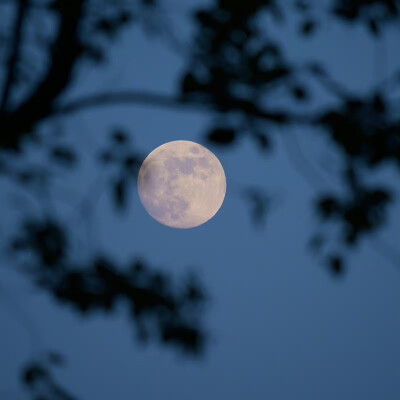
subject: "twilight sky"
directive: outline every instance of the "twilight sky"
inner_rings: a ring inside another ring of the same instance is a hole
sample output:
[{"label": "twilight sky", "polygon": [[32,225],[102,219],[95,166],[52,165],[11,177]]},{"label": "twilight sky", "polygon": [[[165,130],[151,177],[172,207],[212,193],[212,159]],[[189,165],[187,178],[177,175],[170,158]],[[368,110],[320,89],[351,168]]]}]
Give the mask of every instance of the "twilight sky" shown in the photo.
[{"label": "twilight sky", "polygon": [[[117,214],[106,187],[100,192],[92,220],[70,224],[76,238],[73,250],[80,257],[89,257],[99,250],[122,262],[139,255],[151,265],[178,274],[194,270],[200,276],[210,297],[205,314],[205,325],[210,335],[210,342],[205,355],[199,359],[189,359],[153,344],[144,347],[137,343],[123,307],[111,316],[98,315],[82,318],[67,307],[61,307],[35,288],[27,278],[14,272],[3,262],[0,271],[0,355],[0,398],[26,398],[19,382],[18,370],[24,362],[41,349],[56,349],[66,356],[67,365],[57,370],[56,378],[81,400],[142,399],[198,400],[202,399],[351,400],[398,399],[400,395],[400,270],[376,252],[372,240],[366,239],[349,259],[350,268],[342,279],[335,280],[317,257],[307,250],[307,242],[317,225],[311,204],[319,190],[338,186],[325,164],[336,170],[328,144],[297,127],[295,132],[302,147],[306,149],[321,178],[316,188],[308,183],[288,158],[285,141],[275,131],[272,153],[262,154],[251,141],[244,140],[231,149],[210,147],[222,163],[227,177],[227,192],[224,204],[214,219],[193,230],[175,230],[159,224],[148,215],[140,203],[135,181],[130,192],[128,213]],[[61,119],[69,144],[80,142],[83,165],[75,170],[60,173],[60,182],[52,195],[59,215],[67,220],[71,214],[70,204],[107,181],[107,172],[97,171],[96,154],[104,147],[111,129],[119,126],[131,132],[134,147],[145,155],[163,143],[180,139],[200,142],[210,120],[206,113],[127,105],[93,109]],[[372,40],[363,27],[350,27],[332,22],[326,23],[315,37],[304,42],[296,37],[296,31],[289,18],[284,25],[268,27],[286,50],[289,59],[297,61],[318,57],[349,90],[365,91],[400,65],[399,29],[388,30],[379,40]],[[124,32],[110,52],[109,63],[98,68],[83,67],[71,98],[83,93],[114,89],[141,89],[174,94],[183,60],[159,39],[146,36],[137,26]],[[257,228],[252,224],[247,206],[240,194],[244,186],[263,187],[272,199],[265,225]],[[399,236],[400,208],[398,204],[380,237],[395,246]],[[183,39],[189,35],[183,0],[173,2],[171,17]],[[334,100],[318,87],[316,104]],[[15,214],[4,215],[3,230],[12,228]],[[0,190],[9,199],[13,190],[2,183]],[[390,181],[392,172],[384,170],[381,175]]]}]

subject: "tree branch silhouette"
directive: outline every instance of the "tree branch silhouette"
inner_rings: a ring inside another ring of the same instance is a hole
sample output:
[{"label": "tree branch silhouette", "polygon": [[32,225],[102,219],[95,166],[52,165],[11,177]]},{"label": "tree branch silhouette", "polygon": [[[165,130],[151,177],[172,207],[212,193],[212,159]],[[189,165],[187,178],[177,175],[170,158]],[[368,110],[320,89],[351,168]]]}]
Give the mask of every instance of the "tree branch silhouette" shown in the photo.
[{"label": "tree branch silhouette", "polygon": [[[122,104],[132,104],[154,106],[176,109],[191,109],[195,111],[201,111],[208,112],[210,111],[223,112],[218,106],[207,101],[190,96],[176,96],[140,91],[131,91],[110,92],[106,92],[94,94],[71,101],[68,103],[54,106],[49,112],[47,117],[59,116],[76,112],[84,111],[91,108],[106,106],[116,106]],[[272,111],[268,111],[257,107],[251,103],[240,99],[230,98],[225,98],[225,106],[227,110],[234,110],[250,116],[276,123],[311,123],[316,120],[314,116],[309,117],[302,114],[297,114],[282,110]]]},{"label": "tree branch silhouette", "polygon": [[[216,117],[207,137],[214,145],[227,147],[237,143],[237,138],[249,135],[263,152],[271,147],[269,126],[286,141],[289,159],[311,184],[320,189],[324,178],[319,176],[293,135],[282,130],[298,125],[316,130],[327,137],[335,151],[350,158],[361,169],[371,174],[376,167],[388,162],[400,166],[399,122],[394,100],[385,95],[400,82],[399,71],[380,83],[368,94],[354,94],[315,62],[306,64],[289,62],[282,45],[256,22],[267,13],[278,21],[283,12],[277,1],[260,1],[221,0],[209,5],[197,5],[194,15],[194,36],[184,53],[186,66],[180,73],[180,84],[172,94],[155,93],[135,90],[107,91],[89,94],[70,100],[63,97],[74,82],[74,75],[82,59],[89,56],[98,63],[104,59],[107,50],[95,40],[101,36],[109,46],[119,28],[132,20],[146,23],[144,16],[134,8],[148,5],[147,16],[156,14],[157,0],[140,0],[129,2],[135,10],[127,9],[121,2],[95,1],[96,8],[87,7],[89,0],[58,0],[40,3],[35,0],[0,0],[0,4],[14,5],[15,19],[10,31],[9,53],[5,64],[0,102],[0,147],[2,151],[21,150],[22,155],[19,161],[27,163],[19,170],[0,165],[0,172],[29,190],[45,193],[47,189],[36,184],[44,181],[43,175],[23,158],[23,139],[36,136],[35,128],[44,121],[97,108],[129,105],[156,107],[173,110],[206,112]],[[13,257],[26,256],[29,262],[22,268],[35,284],[55,299],[81,313],[112,312],[120,302],[128,305],[128,312],[140,339],[148,338],[190,353],[200,353],[204,346],[204,330],[200,316],[205,297],[201,287],[194,282],[172,285],[168,275],[137,259],[125,266],[96,253],[92,260],[74,260],[66,256],[69,231],[54,218],[41,200],[40,207],[46,210],[46,219],[25,218],[16,238],[8,237],[3,241],[11,244]],[[350,250],[364,237],[372,237],[384,226],[393,196],[391,186],[363,187],[343,181],[347,193],[321,192],[316,204],[317,216],[322,221],[332,221],[340,228],[343,244]],[[29,24],[28,13],[31,7],[39,8],[54,20],[51,46],[43,47],[48,61],[43,72],[15,106],[10,107],[20,62],[23,56]],[[396,0],[332,0],[333,9],[327,10],[329,17],[365,25],[374,36],[380,33],[386,23],[396,20],[400,15]],[[140,157],[127,146],[127,136],[114,131],[114,141],[127,152],[117,154],[107,148],[101,155],[101,162],[114,168],[119,173],[110,182],[115,208],[121,211],[126,205],[127,183],[135,179]],[[47,364],[35,361],[25,368],[22,378],[34,397],[70,400],[71,396],[56,384]],[[254,222],[259,223],[270,209],[270,194],[249,187],[243,194],[250,205]],[[51,161],[71,168],[78,152],[67,148],[46,148],[46,144],[37,142],[39,150],[50,151]],[[324,109],[312,95],[312,88],[306,85],[304,70],[326,92],[335,96],[336,105]],[[300,105],[310,99],[316,101],[314,111],[300,111],[270,102],[277,92]],[[329,253],[327,259],[337,277],[344,270],[343,253]],[[398,254],[381,241],[376,241],[376,250],[398,265]],[[96,201],[86,197],[78,205],[78,218],[86,214]],[[316,34],[313,27],[321,25],[321,21],[306,21],[302,32],[307,36]],[[164,25],[160,24],[162,35],[180,50],[180,45]],[[384,11],[380,18],[373,15],[377,7]],[[47,386],[48,392],[41,392],[41,385]],[[98,4],[108,4],[104,9]]]},{"label": "tree branch silhouette", "polygon": [[57,2],[58,11],[60,19],[59,28],[54,42],[52,46],[51,61],[47,70],[40,82],[28,98],[11,113],[6,114],[0,121],[0,126],[2,125],[6,128],[0,140],[0,144],[4,147],[9,148],[18,149],[21,136],[25,135],[30,132],[35,124],[46,116],[47,116],[51,108],[52,104],[71,82],[74,68],[77,61],[80,57],[82,53],[81,43],[79,37],[79,28],[83,13],[85,0],[64,0]]},{"label": "tree branch silhouette", "polygon": [[19,4],[17,9],[12,42],[11,47],[6,77],[4,81],[4,86],[2,90],[2,97],[0,105],[0,115],[6,111],[7,107],[9,98],[11,93],[11,89],[16,77],[16,72],[17,64],[19,59],[23,36],[23,29],[24,21],[26,17],[28,10],[29,0],[19,0]]}]

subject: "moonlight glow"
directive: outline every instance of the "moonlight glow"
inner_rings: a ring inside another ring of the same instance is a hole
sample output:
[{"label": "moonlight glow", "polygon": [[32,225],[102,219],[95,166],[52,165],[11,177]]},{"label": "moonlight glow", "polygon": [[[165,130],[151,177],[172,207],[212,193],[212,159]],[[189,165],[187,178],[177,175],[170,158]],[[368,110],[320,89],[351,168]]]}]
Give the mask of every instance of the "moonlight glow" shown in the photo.
[{"label": "moonlight glow", "polygon": [[169,142],[160,146],[150,153],[144,161],[139,171],[138,184],[139,195],[142,203],[149,214],[160,223],[175,228],[189,228],[196,227],[206,222],[215,215],[223,203],[226,191],[226,179],[222,165],[213,153],[199,144],[189,141],[180,140]]}]

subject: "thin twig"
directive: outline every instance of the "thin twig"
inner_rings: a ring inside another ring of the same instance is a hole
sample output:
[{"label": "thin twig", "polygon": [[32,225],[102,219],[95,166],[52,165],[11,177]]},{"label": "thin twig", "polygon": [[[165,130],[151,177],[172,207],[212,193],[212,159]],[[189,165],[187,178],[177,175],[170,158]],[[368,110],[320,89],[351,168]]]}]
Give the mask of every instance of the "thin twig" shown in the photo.
[{"label": "thin twig", "polygon": [[[201,112],[220,111],[218,106],[206,100],[196,98],[189,96],[180,96],[178,97],[165,94],[159,94],[142,91],[126,90],[128,91],[108,92],[104,92],[85,96],[79,99],[73,100],[66,104],[53,107],[45,117],[49,118],[70,113],[83,111],[91,108],[105,106],[116,106],[122,104],[137,104],[143,106],[155,106],[173,109],[188,109]],[[295,114],[285,110],[281,110],[267,111],[248,104],[235,99],[228,99],[226,106],[232,111],[240,112],[249,116],[280,124],[287,123],[300,123],[307,124],[315,122],[314,116],[307,116]]]},{"label": "thin twig", "polygon": [[326,183],[325,179],[320,175],[311,163],[306,157],[302,151],[297,140],[295,132],[294,131],[291,138],[287,137],[285,132],[281,132],[281,136],[285,146],[287,155],[289,160],[295,168],[312,187],[321,187],[321,185]]},{"label": "thin twig", "polygon": [[17,64],[20,56],[20,52],[22,43],[23,33],[23,29],[24,21],[26,17],[28,9],[29,0],[20,0],[19,3],[15,21],[12,41],[12,45],[9,58],[6,78],[4,82],[4,86],[2,92],[2,97],[0,105],[0,114],[6,111],[13,83],[15,81]]},{"label": "thin twig", "polygon": [[400,268],[400,253],[396,251],[393,247],[381,239],[379,238],[374,238],[372,242],[372,247],[376,253],[380,254],[380,255],[392,264],[397,268]]},{"label": "thin twig", "polygon": [[10,313],[14,318],[19,320],[19,321],[26,329],[29,333],[31,341],[31,356],[34,357],[40,353],[44,349],[43,344],[41,336],[35,324],[31,318],[19,304],[12,296],[3,285],[0,284],[0,297],[8,304]]}]

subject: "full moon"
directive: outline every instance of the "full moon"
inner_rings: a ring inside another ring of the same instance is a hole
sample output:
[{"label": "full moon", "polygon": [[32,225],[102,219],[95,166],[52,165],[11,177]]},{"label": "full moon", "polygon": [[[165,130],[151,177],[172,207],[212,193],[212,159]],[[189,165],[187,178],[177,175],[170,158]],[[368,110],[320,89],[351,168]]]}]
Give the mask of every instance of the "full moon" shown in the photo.
[{"label": "full moon", "polygon": [[141,202],[149,214],[160,223],[175,228],[192,228],[203,224],[212,218],[218,211],[223,203],[226,191],[226,178],[222,165],[214,154],[202,145],[189,141],[179,140],[166,143],[158,147],[147,156],[140,169],[138,179],[138,189]]}]

